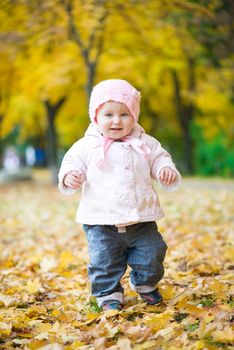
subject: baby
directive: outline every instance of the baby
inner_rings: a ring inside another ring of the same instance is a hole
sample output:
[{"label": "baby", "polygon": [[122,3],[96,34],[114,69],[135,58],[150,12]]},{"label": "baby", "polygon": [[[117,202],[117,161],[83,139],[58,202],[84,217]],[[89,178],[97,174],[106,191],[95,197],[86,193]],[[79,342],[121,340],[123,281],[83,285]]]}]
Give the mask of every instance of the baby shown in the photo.
[{"label": "baby", "polygon": [[181,177],[173,162],[169,153],[163,148],[158,140],[146,134],[144,130],[138,123],[138,119],[140,111],[140,93],[128,81],[117,79],[101,81],[93,88],[89,105],[89,113],[91,122],[83,138],[79,140],[68,150],[63,159],[59,174],[59,190],[65,194],[73,194],[82,187],[82,193],[79,207],[77,212],[76,221],[82,224],[87,237],[90,260],[88,272],[91,283],[91,293],[96,297],[98,305],[104,310],[122,310],[124,301],[124,292],[120,282],[128,266],[131,266],[130,279],[130,285],[147,304],[156,304],[162,301],[162,296],[156,286],[163,276],[164,272],[163,262],[166,254],[167,246],[158,230],[155,220],[162,218],[164,214],[153,184],[153,179],[157,180],[163,188],[169,191],[175,191],[180,183]]}]

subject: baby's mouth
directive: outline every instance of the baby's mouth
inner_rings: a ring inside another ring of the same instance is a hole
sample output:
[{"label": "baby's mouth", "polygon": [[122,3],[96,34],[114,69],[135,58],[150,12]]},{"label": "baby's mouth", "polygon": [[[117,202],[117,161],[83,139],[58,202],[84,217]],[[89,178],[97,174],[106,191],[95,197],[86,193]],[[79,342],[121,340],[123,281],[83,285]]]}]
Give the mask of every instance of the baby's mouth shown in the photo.
[{"label": "baby's mouth", "polygon": [[121,128],[110,128],[110,130],[118,131],[123,129]]}]

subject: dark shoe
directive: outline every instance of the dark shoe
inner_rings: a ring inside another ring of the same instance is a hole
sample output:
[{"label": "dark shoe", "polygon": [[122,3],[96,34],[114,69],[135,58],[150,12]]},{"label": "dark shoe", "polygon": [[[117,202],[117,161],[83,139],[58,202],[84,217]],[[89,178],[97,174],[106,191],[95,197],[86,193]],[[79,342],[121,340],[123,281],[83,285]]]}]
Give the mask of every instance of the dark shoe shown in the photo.
[{"label": "dark shoe", "polygon": [[143,301],[150,305],[152,305],[160,303],[163,299],[163,298],[159,291],[158,292],[158,288],[156,288],[156,289],[150,292],[144,293],[139,293]]},{"label": "dark shoe", "polygon": [[119,301],[115,300],[107,300],[103,302],[102,307],[103,311],[112,310],[122,310],[123,306],[122,305]]}]

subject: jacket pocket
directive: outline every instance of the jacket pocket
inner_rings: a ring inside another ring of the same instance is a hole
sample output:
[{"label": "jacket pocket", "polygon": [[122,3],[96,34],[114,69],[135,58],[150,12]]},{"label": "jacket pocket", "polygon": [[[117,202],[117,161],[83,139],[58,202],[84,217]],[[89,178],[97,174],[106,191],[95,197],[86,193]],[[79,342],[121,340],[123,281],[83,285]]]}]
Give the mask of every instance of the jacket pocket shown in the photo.
[{"label": "jacket pocket", "polygon": [[160,206],[160,204],[159,199],[157,194],[151,186],[149,186],[145,188],[138,188],[138,196],[139,210],[145,212],[145,214],[149,214],[153,212],[159,208]]}]

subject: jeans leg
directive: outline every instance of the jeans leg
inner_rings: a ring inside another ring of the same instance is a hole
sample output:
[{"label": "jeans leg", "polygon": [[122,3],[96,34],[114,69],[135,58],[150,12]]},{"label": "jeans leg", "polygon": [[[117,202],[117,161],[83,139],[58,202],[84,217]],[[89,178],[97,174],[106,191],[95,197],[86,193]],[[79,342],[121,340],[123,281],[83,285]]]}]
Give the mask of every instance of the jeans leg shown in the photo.
[{"label": "jeans leg", "polygon": [[123,293],[123,289],[120,283],[120,280],[127,268],[127,262],[126,245],[115,227],[107,225],[84,225],[84,229],[86,233],[90,258],[90,263],[88,267],[88,273],[91,283],[91,289],[92,295],[102,298],[111,294]]},{"label": "jeans leg", "polygon": [[135,234],[132,235],[131,240],[131,244],[128,251],[128,263],[132,269],[130,274],[131,284],[138,292],[146,292],[154,289],[155,285],[160,281],[164,274],[163,260],[164,260],[167,248],[167,246],[158,230],[155,222],[148,222],[146,223],[142,223]]}]

